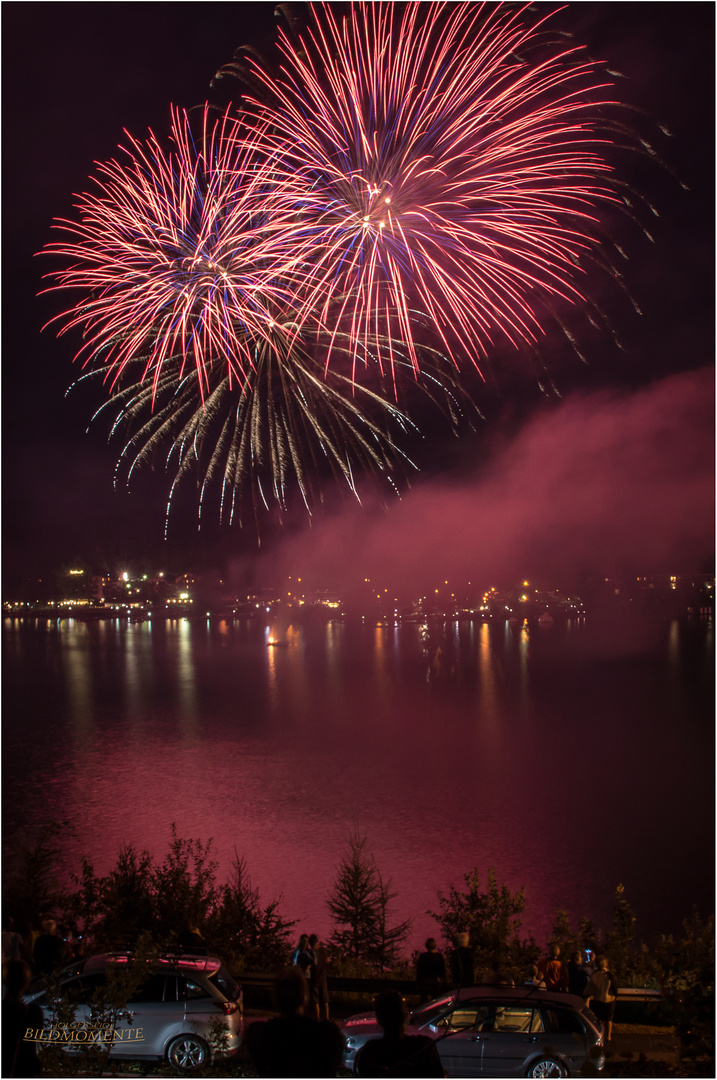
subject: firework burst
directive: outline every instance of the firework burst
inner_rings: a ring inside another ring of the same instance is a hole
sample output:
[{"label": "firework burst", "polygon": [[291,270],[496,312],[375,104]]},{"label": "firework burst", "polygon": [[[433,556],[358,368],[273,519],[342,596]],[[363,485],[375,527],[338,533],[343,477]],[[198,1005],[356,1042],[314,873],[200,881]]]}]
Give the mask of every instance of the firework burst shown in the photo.
[{"label": "firework burst", "polygon": [[[389,393],[376,360],[367,354],[363,368],[366,385],[358,386],[346,375],[326,368],[321,358],[333,351],[350,371],[358,346],[346,333],[327,330],[302,307],[302,292],[313,280],[303,252],[297,255],[287,217],[272,197],[275,187],[262,162],[261,126],[251,130],[225,115],[217,120],[206,108],[197,138],[186,113],[172,111],[171,150],[167,152],[152,134],[146,144],[132,138],[128,164],[112,161],[100,167],[99,193],[79,198],[80,223],[61,221],[57,226],[70,236],[45,249],[70,263],[51,274],[53,288],[79,290],[81,298],[61,317],[64,332],[82,326],[85,340],[78,354],[90,378],[103,380],[111,395],[97,415],[113,415],[112,431],[127,439],[118,464],[118,475],[165,456],[165,467],[175,473],[172,492],[189,473],[197,476],[200,512],[208,490],[221,489],[221,513],[231,520],[250,492],[254,513],[273,502],[285,511],[290,488],[296,488],[308,510],[320,500],[322,478],[333,473],[358,497],[361,473],[381,478],[392,491],[411,465],[397,440],[415,427],[395,403],[396,378],[407,366],[404,342],[378,338],[377,345],[393,355],[394,382]],[[421,390],[455,425],[460,391],[441,372],[444,358],[424,346]]]},{"label": "firework burst", "polygon": [[[321,479],[329,473],[341,481],[359,499],[359,476],[373,474],[395,490],[394,471],[413,467],[395,439],[414,425],[388,398],[355,386],[346,377],[330,372],[327,378],[321,366],[295,340],[288,351],[285,337],[278,333],[275,342],[254,342],[254,364],[243,380],[232,380],[218,368],[212,369],[200,395],[198,370],[184,370],[182,354],[165,359],[159,378],[152,383],[143,379],[144,358],[131,359],[115,381],[112,394],[93,417],[112,416],[111,436],[125,436],[115,472],[129,483],[135,469],[163,458],[165,470],[174,474],[167,516],[178,484],[188,477],[198,477],[200,519],[208,491],[219,491],[220,520],[241,519],[248,498],[258,525],[260,508],[287,510],[290,492],[297,488],[309,514],[321,497]],[[81,379],[107,379],[111,369],[99,366]]]},{"label": "firework burst", "polygon": [[356,469],[386,476],[405,458],[393,436],[411,427],[404,408],[405,372],[456,423],[456,373],[481,367],[504,342],[536,348],[549,317],[560,320],[562,306],[582,301],[585,270],[601,260],[600,212],[610,203],[621,204],[608,162],[611,126],[602,70],[575,48],[556,45],[538,25],[527,29],[518,12],[487,4],[352,3],[340,17],[330,4],[311,7],[309,25],[298,37],[281,36],[282,65],[273,75],[255,60],[244,82],[254,88],[238,114],[172,111],[169,150],[152,133],[144,143],[130,137],[126,159],[100,165],[94,193],[79,196],[79,222],[60,221],[63,238],[45,249],[65,260],[48,291],[74,289],[81,297],[60,319],[63,333],[81,326],[85,338],[77,357],[110,387],[109,408],[127,440],[120,460],[131,471],[163,449],[179,480],[194,470],[202,493],[216,481],[230,518],[242,488],[251,489],[254,509],[272,499],[285,509],[289,486],[297,485],[307,509],[320,494],[311,476],[328,468],[356,493]]},{"label": "firework burst", "polygon": [[377,344],[380,339],[407,342],[414,368],[421,366],[413,332],[412,308],[422,311],[432,322],[434,338],[456,364],[468,359],[477,366],[491,354],[496,339],[532,343],[542,334],[546,304],[582,300],[580,280],[587,260],[599,249],[597,211],[604,202],[619,202],[611,187],[603,120],[605,81],[594,64],[581,60],[576,48],[548,48],[539,28],[525,29],[518,16],[489,4],[354,3],[345,17],[336,17],[330,4],[312,7],[312,24],[297,44],[282,36],[283,64],[275,75],[253,66],[265,92],[253,101],[272,154],[267,160],[273,208],[289,225],[296,254],[309,268],[299,314],[348,333],[357,344],[354,361],[376,350],[389,369],[393,360]]},{"label": "firework burst", "polygon": [[[156,383],[143,379],[144,357],[129,360],[115,382],[110,396],[95,413],[94,420],[111,417],[110,438],[125,438],[116,468],[116,481],[129,483],[136,468],[159,462],[174,476],[167,512],[167,527],[174,493],[184,479],[198,477],[199,521],[209,494],[218,495],[220,521],[244,520],[249,505],[258,528],[261,511],[276,506],[282,514],[289,506],[290,493],[297,489],[309,514],[322,499],[322,480],[331,474],[360,501],[361,478],[371,475],[388,492],[395,493],[416,467],[400,444],[405,436],[417,434],[415,423],[394,404],[374,361],[376,392],[334,371],[325,372],[322,363],[295,338],[289,351],[285,351],[291,328],[283,327],[272,344],[254,342],[253,367],[242,383],[233,382],[217,368],[212,369],[201,401],[196,369],[183,370],[182,354],[166,359]],[[424,352],[420,381],[410,376],[410,363],[394,343],[397,371],[415,400],[416,396],[455,429],[472,409],[458,381],[446,379],[442,358]],[[112,369],[107,365],[93,368],[75,383],[108,379]],[[339,346],[347,350],[352,343],[340,339]]]},{"label": "firework burst", "polygon": [[150,379],[156,389],[166,360],[181,355],[180,379],[189,365],[197,373],[197,390],[202,398],[210,386],[210,371],[217,366],[229,380],[243,383],[252,367],[255,342],[276,342],[286,308],[294,301],[291,274],[293,255],[281,238],[280,219],[275,215],[273,228],[267,224],[258,183],[254,142],[234,119],[224,116],[219,122],[205,110],[200,134],[195,140],[187,113],[173,110],[170,137],[173,149],[166,151],[152,133],[145,144],[131,137],[127,163],[112,161],[100,166],[96,193],[82,195],[77,204],[80,222],[55,222],[68,237],[45,248],[70,264],[48,275],[56,281],[52,288],[79,290],[82,298],[61,318],[63,332],[82,326],[85,340],[77,356],[88,364],[101,359],[112,382],[130,362],[140,355],[145,358],[140,380]]}]

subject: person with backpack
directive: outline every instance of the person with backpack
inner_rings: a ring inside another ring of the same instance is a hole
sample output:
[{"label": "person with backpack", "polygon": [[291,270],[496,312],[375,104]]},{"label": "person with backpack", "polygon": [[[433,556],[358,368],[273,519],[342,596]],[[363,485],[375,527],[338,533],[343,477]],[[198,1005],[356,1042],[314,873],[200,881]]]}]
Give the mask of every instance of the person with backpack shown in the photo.
[{"label": "person with backpack", "polygon": [[597,962],[597,968],[591,976],[583,993],[583,997],[587,1006],[591,1008],[595,1015],[605,1027],[605,1040],[610,1042],[618,988],[613,974],[609,969],[607,956],[600,956]]}]

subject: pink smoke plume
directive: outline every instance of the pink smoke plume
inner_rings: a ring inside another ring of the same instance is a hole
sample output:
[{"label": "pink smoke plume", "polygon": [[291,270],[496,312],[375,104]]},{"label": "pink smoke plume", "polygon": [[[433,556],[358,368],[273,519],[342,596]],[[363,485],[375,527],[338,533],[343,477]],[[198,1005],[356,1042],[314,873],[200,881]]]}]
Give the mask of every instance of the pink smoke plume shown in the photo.
[{"label": "pink smoke plume", "polygon": [[712,368],[673,376],[634,392],[606,392],[576,396],[547,411],[536,412],[509,443],[498,445],[499,429],[485,432],[495,451],[462,480],[419,483],[384,515],[364,516],[354,510],[296,536],[271,557],[274,569],[339,588],[348,587],[367,576],[405,594],[428,585],[438,577],[452,577],[483,582],[525,575],[555,578],[557,587],[565,587],[573,574],[584,568],[612,572],[628,566],[647,572],[689,572],[710,561],[714,548],[714,379]]}]

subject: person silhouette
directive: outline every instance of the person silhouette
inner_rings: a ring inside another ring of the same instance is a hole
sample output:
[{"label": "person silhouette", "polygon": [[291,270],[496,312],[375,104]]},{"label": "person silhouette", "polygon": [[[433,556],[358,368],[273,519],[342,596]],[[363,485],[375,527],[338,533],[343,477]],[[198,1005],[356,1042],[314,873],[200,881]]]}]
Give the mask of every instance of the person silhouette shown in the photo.
[{"label": "person silhouette", "polygon": [[32,979],[32,969],[23,959],[12,959],[5,964],[5,994],[1,1008],[2,1023],[1,1074],[4,1078],[28,1078],[42,1076],[42,1070],[36,1052],[36,1043],[27,1033],[42,1032],[44,1020],[42,1010],[37,1004],[25,1002],[24,995]]},{"label": "person silhouette", "polygon": [[552,944],[549,949],[549,956],[540,960],[537,965],[541,976],[548,990],[568,992],[568,971],[566,966],[560,959],[560,949],[558,945]]},{"label": "person silhouette", "polygon": [[310,1012],[314,1019],[329,1020],[329,1002],[327,978],[328,956],[327,951],[315,933],[309,936],[309,947],[314,955],[314,961],[309,970],[310,1006]]},{"label": "person silhouette", "polygon": [[471,987],[474,982],[474,957],[469,945],[469,933],[462,932],[457,935],[456,940],[457,944],[451,955],[451,973],[453,983],[459,987]]},{"label": "person silhouette", "polygon": [[309,970],[314,963],[316,958],[309,944],[309,936],[303,932],[300,936],[297,948],[293,954],[292,961],[294,965],[298,966],[305,978],[309,979]]},{"label": "person silhouette", "polygon": [[184,930],[179,936],[177,944],[180,951],[193,954],[206,956],[209,952],[208,946],[206,942],[203,938],[196,923],[187,918]]},{"label": "person silhouette", "polygon": [[419,955],[416,966],[416,973],[417,987],[422,1003],[439,995],[445,986],[446,976],[446,969],[444,955],[437,950],[437,941],[432,937],[426,940],[425,947],[426,951]]},{"label": "person silhouette", "polygon": [[329,1020],[315,1021],[304,1014],[308,999],[308,984],[299,967],[294,965],[282,970],[276,978],[274,989],[275,1004],[280,1015],[264,1022],[254,1022],[248,1029],[246,1037],[250,1057],[259,1077],[334,1077],[341,1064],[343,1041],[338,1027]]},{"label": "person silhouette", "polygon": [[2,959],[3,963],[10,960],[17,959],[22,959],[23,945],[23,939],[21,935],[15,931],[13,917],[7,914],[3,919],[1,941],[2,939]]},{"label": "person silhouette", "polygon": [[35,940],[33,951],[33,960],[39,974],[48,975],[62,966],[66,959],[66,947],[59,935],[56,922],[52,919],[45,919],[41,925],[42,932]]},{"label": "person silhouette", "polygon": [[598,958],[596,970],[591,975],[583,992],[583,997],[587,1006],[591,1008],[595,1015],[605,1027],[605,1041],[611,1041],[612,1028],[618,989],[613,973],[609,969],[608,959],[605,955]]},{"label": "person silhouette", "polygon": [[567,965],[568,969],[568,985],[569,993],[578,996],[582,996],[590,977],[591,972],[587,968],[583,960],[583,956],[581,951],[575,951]]},{"label": "person silhouette", "polygon": [[405,1003],[397,991],[388,991],[379,995],[376,1002],[376,1019],[383,1032],[383,1037],[366,1042],[357,1055],[355,1063],[355,1071],[359,1077],[445,1077],[445,1073],[435,1044],[431,1038],[421,1035],[408,1035],[406,1031],[407,1015]]}]

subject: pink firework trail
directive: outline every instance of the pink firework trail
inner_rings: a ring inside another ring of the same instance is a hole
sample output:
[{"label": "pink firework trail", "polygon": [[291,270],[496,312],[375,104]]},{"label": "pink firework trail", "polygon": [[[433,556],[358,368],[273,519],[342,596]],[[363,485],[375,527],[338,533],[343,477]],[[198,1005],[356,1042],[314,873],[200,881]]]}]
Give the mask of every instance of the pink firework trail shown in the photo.
[{"label": "pink firework trail", "polygon": [[294,248],[308,269],[300,300],[301,317],[316,316],[325,327],[340,327],[356,341],[355,368],[366,355],[376,354],[392,367],[391,350],[379,340],[407,342],[415,369],[421,365],[414,337],[417,313],[429,319],[443,349],[457,365],[466,358],[478,367],[498,336],[514,342],[535,341],[543,331],[546,303],[581,300],[579,280],[599,244],[598,207],[619,200],[611,187],[602,107],[605,84],[595,64],[580,60],[576,48],[548,48],[540,28],[526,29],[517,17],[489,4],[355,3],[346,17],[338,19],[329,4],[312,7],[313,23],[298,47],[282,37],[283,64],[275,77],[256,69],[274,104],[254,102],[266,127],[272,207],[289,223]]},{"label": "pink firework trail", "polygon": [[241,119],[200,111],[195,122],[173,109],[168,148],[151,133],[144,143],[130,136],[125,159],[101,164],[94,191],[78,198],[79,222],[58,221],[63,238],[44,249],[64,259],[49,290],[74,290],[81,297],[60,317],[61,333],[80,327],[85,337],[77,358],[109,384],[138,462],[164,440],[180,448],[179,474],[195,460],[205,483],[220,472],[233,490],[257,475],[263,446],[281,506],[290,475],[295,475],[308,506],[305,464],[329,456],[354,491],[353,461],[385,470],[395,446],[367,411],[391,412],[405,369],[429,389],[442,388],[452,402],[456,373],[481,366],[506,343],[534,346],[562,306],[582,302],[584,276],[602,257],[601,211],[622,201],[612,174],[612,107],[600,66],[548,37],[543,20],[527,28],[520,14],[489,3],[352,3],[340,17],[329,3],[312,7],[310,27],[296,42],[281,36],[282,65],[274,74],[253,65],[261,99],[243,103]]},{"label": "pink firework trail", "polygon": [[163,365],[171,358],[182,357],[177,379],[183,379],[186,364],[196,367],[202,400],[209,386],[208,371],[216,366],[232,380],[242,381],[253,367],[256,346],[275,339],[284,321],[280,316],[294,296],[285,276],[294,258],[277,232],[279,217],[268,227],[258,186],[254,145],[237,123],[226,116],[219,122],[205,110],[201,132],[195,142],[186,113],[173,109],[170,135],[174,149],[164,150],[152,133],[145,144],[131,137],[127,164],[111,161],[99,167],[98,191],[79,198],[80,222],[60,221],[55,224],[72,238],[50,244],[45,250],[63,256],[71,265],[48,276],[57,280],[53,288],[80,290],[83,297],[64,317],[61,333],[81,325],[85,341],[78,355],[85,363],[100,359],[114,385],[128,363],[144,356],[143,378],[158,384]]}]

